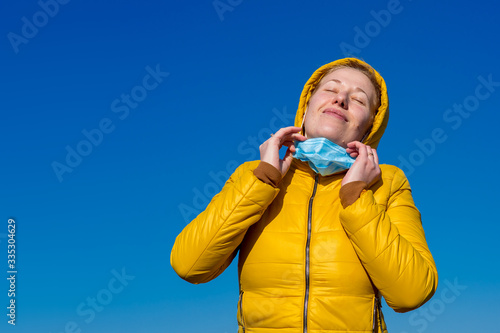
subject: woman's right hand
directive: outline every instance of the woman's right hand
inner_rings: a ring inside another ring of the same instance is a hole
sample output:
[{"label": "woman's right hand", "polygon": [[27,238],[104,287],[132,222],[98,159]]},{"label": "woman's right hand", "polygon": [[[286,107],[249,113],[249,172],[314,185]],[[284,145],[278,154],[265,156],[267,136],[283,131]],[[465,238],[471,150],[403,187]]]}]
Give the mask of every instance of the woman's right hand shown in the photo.
[{"label": "woman's right hand", "polygon": [[[290,126],[290,127],[281,128],[259,147],[261,159],[261,161],[266,162],[272,165],[281,172],[283,178],[291,164],[293,157],[292,155],[296,149],[294,144],[294,140],[301,141],[308,139],[299,133],[301,131],[301,127]],[[283,159],[280,160],[279,151],[282,146],[286,146],[288,148]]]}]

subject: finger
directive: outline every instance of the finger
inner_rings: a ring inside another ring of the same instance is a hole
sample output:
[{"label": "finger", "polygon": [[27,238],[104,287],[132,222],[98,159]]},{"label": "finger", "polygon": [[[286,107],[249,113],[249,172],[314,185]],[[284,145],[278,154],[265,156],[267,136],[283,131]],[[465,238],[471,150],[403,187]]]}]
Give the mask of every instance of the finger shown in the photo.
[{"label": "finger", "polygon": [[374,161],[377,165],[379,164],[379,160],[378,155],[376,151],[376,149],[372,149],[372,151],[374,155]]},{"label": "finger", "polygon": [[281,139],[285,136],[289,135],[293,133],[297,133],[301,131],[301,129],[300,127],[290,126],[289,127],[285,127],[278,130],[273,136],[278,138]]},{"label": "finger", "polygon": [[357,149],[347,148],[346,151],[348,154],[353,154],[354,152],[357,156],[358,152]]},{"label": "finger", "polygon": [[346,152],[353,158],[355,158],[359,156],[359,151],[357,147],[355,142],[349,142],[347,145]]},{"label": "finger", "polygon": [[282,170],[288,170],[289,167],[293,158],[293,153],[289,147],[286,152],[282,161],[281,160],[281,164]]},{"label": "finger", "polygon": [[358,141],[355,141],[348,143],[348,146],[357,151],[358,155],[361,159],[367,158],[369,157],[368,152],[368,148],[370,148],[370,147],[365,145]]},{"label": "finger", "polygon": [[288,151],[290,151],[293,155],[296,151],[296,149],[295,145],[292,145],[288,147]]},{"label": "finger", "polygon": [[370,146],[366,146],[366,150],[367,156],[369,159],[373,159],[374,157],[374,155]]},{"label": "finger", "polygon": [[361,142],[357,141],[351,141],[353,142],[349,142],[347,145],[348,148],[357,149],[358,149],[363,146],[364,146]]},{"label": "finger", "polygon": [[304,136],[298,133],[290,133],[292,134],[285,135],[281,140],[282,142],[289,141],[304,141],[308,139]]},{"label": "finger", "polygon": [[350,152],[346,152],[353,158],[355,158],[359,156],[359,155],[358,151],[352,151]]},{"label": "finger", "polygon": [[292,136],[293,139],[297,141],[303,141],[308,140],[306,139],[308,138],[303,135],[299,133],[294,133]]},{"label": "finger", "polygon": [[[282,146],[284,141],[294,140],[293,139],[293,135],[298,133],[297,132],[301,130],[301,128],[299,127],[289,126],[291,127],[287,127],[279,129],[276,133],[270,135],[272,136],[266,141],[273,142],[273,145],[277,145],[280,149]],[[300,135],[299,139],[302,139],[302,136]]]},{"label": "finger", "polygon": [[348,144],[348,148],[355,150],[357,152],[357,156],[361,157],[362,158],[367,158],[368,156],[367,146],[362,143],[358,141],[354,141],[349,143]]},{"label": "finger", "polygon": [[294,146],[294,141],[286,141],[282,143],[282,146],[291,147],[293,144]]}]

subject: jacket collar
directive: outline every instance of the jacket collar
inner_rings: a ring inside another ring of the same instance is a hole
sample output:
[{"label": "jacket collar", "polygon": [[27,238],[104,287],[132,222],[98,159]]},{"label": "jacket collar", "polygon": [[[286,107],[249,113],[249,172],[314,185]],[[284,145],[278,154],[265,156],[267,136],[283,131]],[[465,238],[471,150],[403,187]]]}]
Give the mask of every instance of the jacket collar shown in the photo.
[{"label": "jacket collar", "polygon": [[[288,172],[296,172],[302,174],[307,174],[311,176],[313,179],[316,175],[316,172],[309,166],[308,162],[306,162],[293,158],[290,168]],[[339,175],[342,179],[347,171],[348,170],[346,170],[327,176],[323,176],[319,175],[320,179],[333,179],[333,177],[339,177]]]}]

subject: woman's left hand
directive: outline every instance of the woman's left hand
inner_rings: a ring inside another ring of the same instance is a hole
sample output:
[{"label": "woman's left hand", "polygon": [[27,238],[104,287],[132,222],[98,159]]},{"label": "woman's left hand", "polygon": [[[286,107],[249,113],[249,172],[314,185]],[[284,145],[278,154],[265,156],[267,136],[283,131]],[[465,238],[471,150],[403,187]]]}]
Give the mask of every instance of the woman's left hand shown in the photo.
[{"label": "woman's left hand", "polygon": [[378,156],[376,150],[358,141],[348,142],[346,150],[351,157],[356,158],[355,161],[344,177],[341,184],[342,186],[350,182],[358,181],[362,181],[368,184],[368,188],[380,179],[381,171],[378,162]]}]

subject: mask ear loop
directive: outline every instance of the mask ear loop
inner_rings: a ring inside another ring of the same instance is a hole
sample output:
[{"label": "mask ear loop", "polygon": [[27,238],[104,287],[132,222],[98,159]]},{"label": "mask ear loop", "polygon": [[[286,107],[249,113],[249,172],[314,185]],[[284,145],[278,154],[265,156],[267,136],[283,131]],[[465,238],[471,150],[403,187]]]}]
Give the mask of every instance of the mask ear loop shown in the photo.
[{"label": "mask ear loop", "polygon": [[360,142],[363,143],[366,138],[368,137],[371,132],[372,127],[370,127],[370,128],[365,134],[361,140]]},{"label": "mask ear loop", "polygon": [[304,113],[301,126],[303,135],[307,138],[307,134],[305,133],[305,129],[304,125],[307,112],[308,108],[307,110],[307,106],[306,109]]}]

